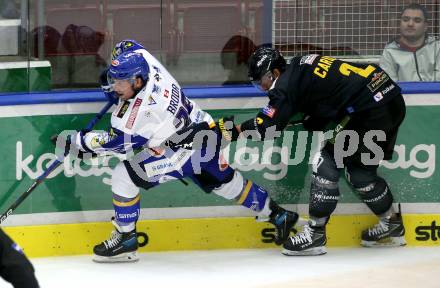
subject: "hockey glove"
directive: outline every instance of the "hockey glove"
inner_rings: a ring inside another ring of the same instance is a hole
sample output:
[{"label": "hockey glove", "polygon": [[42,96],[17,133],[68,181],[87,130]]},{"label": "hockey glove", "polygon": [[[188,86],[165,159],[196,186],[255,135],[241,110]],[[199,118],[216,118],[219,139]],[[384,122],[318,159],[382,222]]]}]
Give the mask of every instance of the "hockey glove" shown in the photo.
[{"label": "hockey glove", "polygon": [[[56,155],[65,157],[70,154],[80,159],[97,157],[96,153],[87,152],[84,148],[76,143],[75,139],[79,139],[77,138],[85,132],[80,131],[80,132],[73,134],[65,136],[67,137],[60,136],[56,134],[51,137],[51,142],[56,145],[56,148],[64,155]],[[57,157],[61,159],[63,157]],[[73,144],[72,142],[73,139]]]},{"label": "hockey glove", "polygon": [[216,121],[216,126],[215,128],[218,133],[228,142],[235,141],[238,139],[239,133],[234,122],[234,116],[228,116],[230,117],[226,117],[220,118],[217,123]]},{"label": "hockey glove", "polygon": [[[194,148],[199,150],[203,144],[203,137],[197,137],[197,134],[202,131],[213,131],[222,137],[227,142],[223,144],[227,144],[232,141],[236,141],[239,135],[239,133],[234,123],[234,117],[234,116],[221,118],[215,123],[215,127],[213,124],[210,125],[206,122],[191,125],[178,131],[167,140],[164,145],[171,148],[181,148],[190,150]],[[200,140],[200,143],[194,143],[195,140]],[[207,135],[205,133],[198,135]]]},{"label": "hockey glove", "polygon": [[325,118],[322,118],[308,115],[304,115],[302,122],[303,127],[308,131],[323,131],[329,120]]}]

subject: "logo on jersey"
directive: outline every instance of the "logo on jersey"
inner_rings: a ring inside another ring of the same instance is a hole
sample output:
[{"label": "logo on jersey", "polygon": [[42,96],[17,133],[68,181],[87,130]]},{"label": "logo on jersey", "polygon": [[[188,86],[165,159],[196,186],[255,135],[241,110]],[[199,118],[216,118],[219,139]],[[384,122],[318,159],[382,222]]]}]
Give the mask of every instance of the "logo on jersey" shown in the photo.
[{"label": "logo on jersey", "polygon": [[171,97],[169,106],[167,107],[167,111],[174,115],[175,114],[179,104],[180,100],[180,89],[174,84],[172,84],[172,86]]},{"label": "logo on jersey", "polygon": [[382,92],[378,91],[380,92],[376,93],[373,97],[376,102],[378,102],[382,100],[383,99],[383,95]]},{"label": "logo on jersey", "polygon": [[160,94],[161,90],[160,86],[153,84],[152,93]]},{"label": "logo on jersey", "polygon": [[114,66],[118,66],[119,65],[119,61],[116,59],[114,60],[112,60],[111,65]]},{"label": "logo on jersey", "polygon": [[123,104],[119,110],[116,116],[119,118],[123,118],[123,117],[127,111],[130,104],[130,102],[126,101],[124,101]]},{"label": "logo on jersey", "polygon": [[380,92],[384,95],[387,94],[387,93],[396,87],[394,86],[396,85],[392,84],[388,86],[383,90]]},{"label": "logo on jersey", "polygon": [[367,86],[371,92],[375,92],[376,91],[388,80],[389,80],[389,76],[383,71],[376,73],[374,73],[373,79],[372,77],[371,81]]},{"label": "logo on jersey", "polygon": [[264,121],[262,118],[258,117],[256,119],[256,124],[258,125],[262,125]]},{"label": "logo on jersey", "polygon": [[149,102],[148,105],[152,105],[157,104],[153,97],[150,95],[148,99]]},{"label": "logo on jersey", "polygon": [[300,59],[300,61],[299,65],[307,64],[311,66],[314,61],[319,55],[317,54],[312,54],[304,56]]},{"label": "logo on jersey", "polygon": [[143,100],[138,98],[136,99],[131,112],[129,116],[128,120],[125,127],[129,129],[131,129],[132,128],[137,116],[140,106]]},{"label": "logo on jersey", "polygon": [[180,170],[185,163],[186,163],[193,153],[192,151],[186,150],[181,150],[183,151],[176,152],[171,158],[167,158],[158,160],[148,163],[144,164],[145,172],[149,178],[157,176],[162,176],[172,171],[176,171]]},{"label": "logo on jersey", "polygon": [[262,113],[266,115],[271,118],[273,118],[274,114],[276,113],[276,109],[273,107],[269,105],[267,106],[262,109]]},{"label": "logo on jersey", "polygon": [[169,92],[166,88],[164,91],[164,97],[167,98],[169,97]]}]

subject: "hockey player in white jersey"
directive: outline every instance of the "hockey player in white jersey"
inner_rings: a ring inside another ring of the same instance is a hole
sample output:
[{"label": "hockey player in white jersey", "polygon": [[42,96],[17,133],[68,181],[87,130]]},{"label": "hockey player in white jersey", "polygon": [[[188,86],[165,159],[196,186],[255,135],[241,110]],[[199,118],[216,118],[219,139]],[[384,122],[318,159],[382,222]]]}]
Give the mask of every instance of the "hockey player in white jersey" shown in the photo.
[{"label": "hockey player in white jersey", "polygon": [[116,228],[109,239],[94,247],[95,262],[113,262],[134,261],[138,259],[136,253],[138,246],[136,226],[140,211],[140,188],[149,189],[166,181],[189,177],[202,189],[208,193],[212,192],[227,199],[232,200],[256,212],[258,217],[275,225],[277,233],[275,242],[279,245],[286,240],[291,229],[298,220],[298,214],[283,209],[270,198],[266,190],[249,180],[244,179],[240,172],[234,170],[221,159],[219,142],[222,137],[214,132],[214,145],[203,145],[198,149],[169,148],[163,144],[170,136],[194,123],[204,123],[212,128],[216,125],[210,115],[199,108],[197,104],[186,98],[177,82],[157,60],[141,46],[133,40],[125,40],[118,44],[114,50],[112,62],[108,70],[108,93],[114,93],[118,100],[117,106],[111,117],[111,129],[107,132],[92,131],[78,133],[72,136],[72,141],[80,151],[98,154],[110,151],[131,155],[128,159],[121,162],[114,168],[112,175],[112,187],[115,216],[112,222]]}]

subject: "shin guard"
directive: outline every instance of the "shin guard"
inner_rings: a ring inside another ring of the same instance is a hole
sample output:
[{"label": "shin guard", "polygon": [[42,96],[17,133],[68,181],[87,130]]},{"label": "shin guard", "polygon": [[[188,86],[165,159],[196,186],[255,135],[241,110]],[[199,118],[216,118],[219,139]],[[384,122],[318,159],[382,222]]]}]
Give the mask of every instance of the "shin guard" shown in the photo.
[{"label": "shin guard", "polygon": [[387,184],[383,178],[378,177],[378,179],[375,183],[371,183],[363,187],[355,187],[364,203],[368,206],[373,213],[379,216],[387,212],[391,208],[393,201],[393,196]]},{"label": "shin guard", "polygon": [[338,183],[326,179],[317,175],[312,174],[312,181],[310,190],[309,213],[311,217],[320,218],[328,218],[332,214],[336,207],[337,203],[339,199],[339,194]]}]

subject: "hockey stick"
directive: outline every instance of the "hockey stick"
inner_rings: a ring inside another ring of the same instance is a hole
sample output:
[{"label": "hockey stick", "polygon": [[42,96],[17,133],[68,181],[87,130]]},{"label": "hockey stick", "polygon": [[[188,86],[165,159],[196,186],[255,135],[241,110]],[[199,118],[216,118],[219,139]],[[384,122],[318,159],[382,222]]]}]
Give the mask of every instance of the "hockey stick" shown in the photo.
[{"label": "hockey stick", "polygon": [[[41,183],[46,179],[48,175],[52,172],[62,163],[63,159],[56,159],[44,172],[41,176],[39,176],[25,192],[0,216],[0,224],[2,224],[12,213],[29,195]],[[95,125],[105,114],[114,104],[113,102],[109,101],[101,110],[88,124],[85,129],[90,131]]]},{"label": "hockey stick", "polygon": [[288,122],[289,123],[285,126],[289,127],[299,125],[304,123],[304,120],[302,119],[300,120],[296,120]]}]

